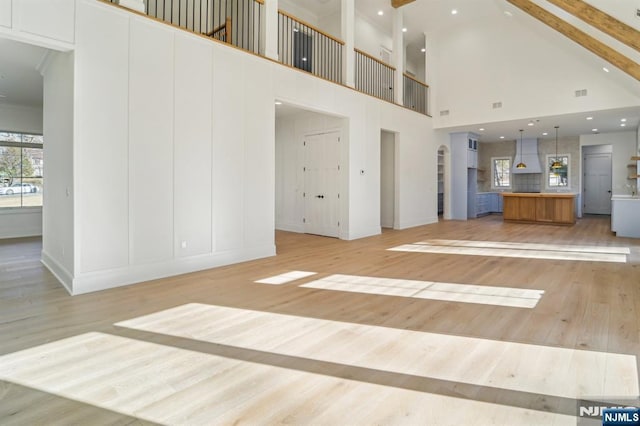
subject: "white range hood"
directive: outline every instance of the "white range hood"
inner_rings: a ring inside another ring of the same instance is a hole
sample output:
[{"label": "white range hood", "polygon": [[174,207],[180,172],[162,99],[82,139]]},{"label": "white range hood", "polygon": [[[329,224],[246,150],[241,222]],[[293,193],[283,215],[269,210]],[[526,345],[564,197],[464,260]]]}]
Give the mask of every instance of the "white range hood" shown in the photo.
[{"label": "white range hood", "polygon": [[[516,140],[516,155],[513,161],[512,173],[517,174],[521,174],[542,173],[540,161],[538,155],[538,143],[537,138],[523,138],[521,144],[520,140]],[[522,161],[528,167],[521,169],[516,168],[516,165]]]}]

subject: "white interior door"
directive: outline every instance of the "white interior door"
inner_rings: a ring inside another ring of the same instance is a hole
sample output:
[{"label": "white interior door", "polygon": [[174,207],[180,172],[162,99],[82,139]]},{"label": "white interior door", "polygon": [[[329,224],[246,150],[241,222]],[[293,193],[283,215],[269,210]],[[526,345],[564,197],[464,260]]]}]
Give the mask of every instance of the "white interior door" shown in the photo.
[{"label": "white interior door", "polygon": [[612,171],[611,153],[591,153],[585,154],[583,166],[584,174],[583,188],[584,190],[584,213],[591,214],[611,214]]},{"label": "white interior door", "polygon": [[304,176],[304,208],[305,212],[304,223],[305,233],[334,237],[339,237],[339,175],[340,171],[339,160],[339,143],[340,139],[339,132],[332,132],[323,134],[309,135],[305,137],[304,146],[305,157]]}]

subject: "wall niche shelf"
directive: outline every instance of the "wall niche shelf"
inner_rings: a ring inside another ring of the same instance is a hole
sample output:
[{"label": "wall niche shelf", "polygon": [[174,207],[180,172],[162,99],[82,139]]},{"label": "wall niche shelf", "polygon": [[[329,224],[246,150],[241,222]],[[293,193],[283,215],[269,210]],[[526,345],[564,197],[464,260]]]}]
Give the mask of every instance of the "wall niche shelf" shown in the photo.
[{"label": "wall niche shelf", "polygon": [[484,182],[486,181],[485,172],[486,170],[483,168],[477,168],[477,182]]},{"label": "wall niche shelf", "polygon": [[640,156],[632,156],[630,160],[635,162],[627,165],[627,166],[629,170],[629,175],[628,179],[631,180],[640,179]]}]

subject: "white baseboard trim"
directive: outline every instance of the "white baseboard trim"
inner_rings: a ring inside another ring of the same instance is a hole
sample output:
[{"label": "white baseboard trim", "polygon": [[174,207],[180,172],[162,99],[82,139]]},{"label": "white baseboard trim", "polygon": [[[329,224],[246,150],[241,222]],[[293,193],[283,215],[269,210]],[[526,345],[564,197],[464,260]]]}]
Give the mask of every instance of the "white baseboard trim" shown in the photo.
[{"label": "white baseboard trim", "polygon": [[172,259],[155,263],[131,266],[103,271],[91,272],[78,274],[73,280],[73,295],[77,295],[154,280],[213,268],[272,256],[277,252],[274,244],[246,249],[240,249],[184,258]]},{"label": "white baseboard trim", "polygon": [[41,237],[42,235],[42,231],[41,229],[39,230],[28,230],[23,232],[2,234],[0,235],[0,239],[13,239],[18,238],[37,237]]},{"label": "white baseboard trim", "polygon": [[438,216],[433,216],[427,218],[417,219],[406,221],[399,221],[397,230],[398,229],[400,230],[420,226],[436,223],[438,222]]},{"label": "white baseboard trim", "polygon": [[355,232],[349,232],[348,236],[344,239],[341,234],[341,239],[349,240],[353,240],[378,235],[382,233],[382,229],[379,225],[378,227],[373,227],[368,229],[353,231]]},{"label": "white baseboard trim", "polygon": [[63,286],[67,290],[70,295],[74,294],[72,290],[73,280],[73,276],[70,272],[47,253],[43,250],[41,253],[41,262],[56,278]]},{"label": "white baseboard trim", "polygon": [[295,223],[276,223],[275,228],[277,230],[292,232],[299,233],[304,233],[304,228],[302,225]]}]

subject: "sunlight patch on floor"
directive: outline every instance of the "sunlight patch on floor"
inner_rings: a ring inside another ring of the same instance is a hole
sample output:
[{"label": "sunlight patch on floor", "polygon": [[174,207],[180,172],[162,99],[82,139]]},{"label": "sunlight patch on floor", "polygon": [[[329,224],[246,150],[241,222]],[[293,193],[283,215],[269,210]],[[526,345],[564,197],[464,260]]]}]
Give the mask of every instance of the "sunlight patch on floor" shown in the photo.
[{"label": "sunlight patch on floor", "polygon": [[275,285],[279,285],[291,282],[300,279],[308,277],[317,274],[316,272],[298,271],[291,271],[275,276],[266,278],[255,281],[255,283],[268,284]]},{"label": "sunlight patch on floor", "polygon": [[626,263],[630,249],[626,247],[613,247],[547,244],[481,241],[447,240],[435,239],[411,244],[406,244],[387,249],[391,251],[444,254],[486,256],[517,258],[582,261]]},{"label": "sunlight patch on floor", "polygon": [[300,285],[300,287],[383,295],[457,302],[493,305],[523,308],[534,308],[545,292],[541,290],[461,284],[384,278],[344,275],[336,274]]},{"label": "sunlight patch on floor", "polygon": [[480,248],[510,249],[531,250],[535,250],[539,251],[544,250],[570,252],[598,253],[621,254],[630,254],[630,250],[628,247],[608,246],[578,245],[547,244],[535,243],[509,242],[481,241],[459,240],[431,239],[421,242],[414,243],[416,244],[443,246],[475,247]]},{"label": "sunlight patch on floor", "polygon": [[119,323],[117,326],[242,348],[371,369],[503,389],[572,398],[597,395],[608,395],[637,397],[639,390],[636,357],[631,355],[571,349],[398,329],[200,304],[189,304]]},{"label": "sunlight patch on floor", "polygon": [[[353,424],[539,424],[568,425],[575,424],[575,417],[428,393],[244,361],[101,333],[87,333],[0,357],[0,379],[144,420],[164,424],[344,424],[346,420]],[[51,413],[58,407],[51,406]]]}]

